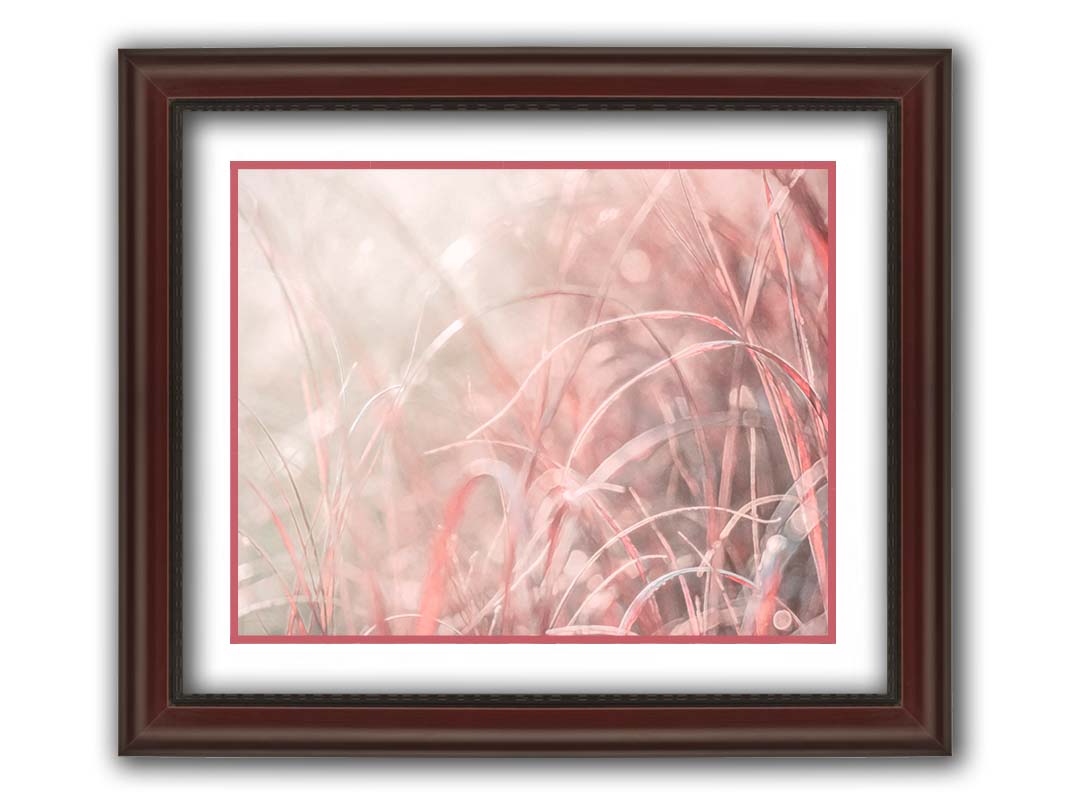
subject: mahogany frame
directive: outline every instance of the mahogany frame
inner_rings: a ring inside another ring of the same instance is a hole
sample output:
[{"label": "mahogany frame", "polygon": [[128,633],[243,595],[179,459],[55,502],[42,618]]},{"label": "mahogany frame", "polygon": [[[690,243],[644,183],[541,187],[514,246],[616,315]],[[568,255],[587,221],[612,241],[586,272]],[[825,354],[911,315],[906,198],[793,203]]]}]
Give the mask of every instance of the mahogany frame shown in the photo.
[{"label": "mahogany frame", "polygon": [[[947,755],[951,750],[950,517],[950,51],[936,50],[483,48],[471,49],[132,50],[119,52],[119,306],[120,320],[119,753],[136,755]],[[193,695],[183,691],[181,623],[182,431],[181,320],[181,118],[189,109],[407,109],[411,108],[502,109],[817,110],[884,109],[887,121],[889,207],[887,252],[888,354],[888,690],[878,695]]]}]

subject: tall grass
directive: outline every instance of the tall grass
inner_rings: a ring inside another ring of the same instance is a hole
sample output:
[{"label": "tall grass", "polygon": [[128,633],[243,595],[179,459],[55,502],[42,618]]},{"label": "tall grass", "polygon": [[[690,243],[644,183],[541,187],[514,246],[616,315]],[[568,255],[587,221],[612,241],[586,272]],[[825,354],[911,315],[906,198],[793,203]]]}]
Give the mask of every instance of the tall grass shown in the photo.
[{"label": "tall grass", "polygon": [[578,169],[242,170],[238,201],[238,625],[241,634],[281,636],[795,636],[827,633],[831,592],[828,449],[831,438],[828,176],[824,169]]}]

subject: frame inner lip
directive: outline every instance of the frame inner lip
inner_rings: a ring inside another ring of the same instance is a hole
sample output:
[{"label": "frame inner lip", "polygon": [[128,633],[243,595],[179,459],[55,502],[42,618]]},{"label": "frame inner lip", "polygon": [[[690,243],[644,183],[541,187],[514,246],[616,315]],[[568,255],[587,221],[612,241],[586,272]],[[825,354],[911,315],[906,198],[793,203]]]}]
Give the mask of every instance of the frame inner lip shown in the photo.
[{"label": "frame inner lip", "polygon": [[[760,98],[725,100],[702,98],[531,98],[458,98],[422,99],[341,98],[333,99],[179,99],[170,101],[170,248],[171,258],[170,381],[171,385],[170,466],[170,625],[169,640],[170,702],[178,706],[395,706],[486,707],[518,705],[555,707],[584,706],[683,707],[894,706],[900,702],[899,557],[899,491],[890,477],[898,472],[900,441],[898,419],[900,406],[899,361],[892,345],[899,340],[899,222],[901,197],[899,183],[901,102],[897,100]],[[183,687],[182,590],[183,585],[182,536],[182,274],[182,166],[183,140],[182,117],[183,111],[434,111],[463,111],[757,111],[885,111],[887,116],[888,360],[887,498],[888,502],[887,692],[874,694],[802,693],[568,694],[548,693],[514,694],[449,693],[445,694],[282,693],[186,694]]]}]

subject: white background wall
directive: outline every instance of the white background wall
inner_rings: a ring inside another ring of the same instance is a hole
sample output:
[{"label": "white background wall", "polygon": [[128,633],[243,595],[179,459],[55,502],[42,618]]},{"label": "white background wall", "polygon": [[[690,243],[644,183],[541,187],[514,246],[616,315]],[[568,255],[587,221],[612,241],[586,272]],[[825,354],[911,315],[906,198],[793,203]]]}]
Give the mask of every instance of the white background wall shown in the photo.
[{"label": "white background wall", "polygon": [[[8,4],[2,35],[3,124],[0,128],[0,344],[2,348],[0,609],[4,640],[0,702],[4,793],[12,797],[97,790],[115,796],[228,796],[240,789],[261,797],[364,796],[407,790],[431,797],[657,796],[694,789],[702,796],[768,795],[897,797],[956,796],[965,792],[1054,790],[1062,761],[1064,669],[1057,640],[1064,619],[1062,490],[1064,437],[1062,327],[1065,291],[1062,22],[1051,19],[1053,4],[1021,2],[991,5],[901,0],[889,4],[814,2],[602,4],[547,0],[530,3],[229,2],[190,0],[165,5],[103,2]],[[115,753],[116,594],[115,435],[116,403],[116,120],[115,49],[123,45],[354,44],[757,44],[949,46],[955,48],[956,114],[956,750],[953,760],[752,761],[294,762],[117,760]]]}]

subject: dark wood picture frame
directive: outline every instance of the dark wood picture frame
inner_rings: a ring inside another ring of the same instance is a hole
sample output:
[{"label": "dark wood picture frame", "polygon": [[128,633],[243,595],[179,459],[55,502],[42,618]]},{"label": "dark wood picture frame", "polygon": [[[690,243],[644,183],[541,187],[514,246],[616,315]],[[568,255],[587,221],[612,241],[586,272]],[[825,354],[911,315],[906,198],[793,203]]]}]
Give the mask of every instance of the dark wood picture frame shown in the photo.
[{"label": "dark wood picture frame", "polygon": [[[950,624],[950,52],[937,50],[670,49],[340,49],[120,51],[119,56],[119,292],[120,326],[119,753],[164,755],[944,755],[950,752],[951,703]],[[887,250],[888,356],[888,691],[878,695],[194,695],[182,688],[182,450],[181,123],[183,110],[407,109],[413,108],[614,110],[885,110],[887,121],[889,209]]]}]

